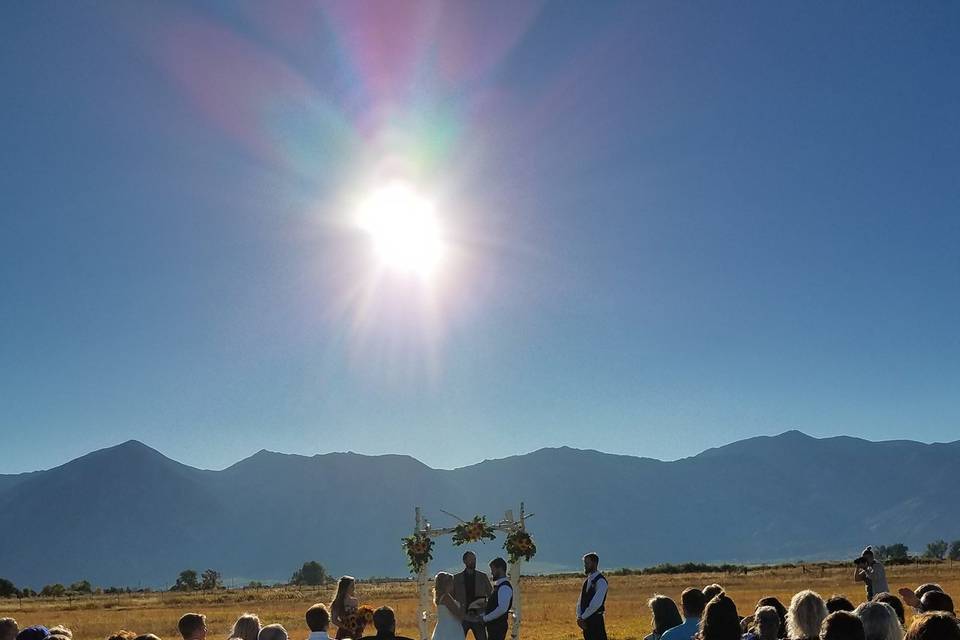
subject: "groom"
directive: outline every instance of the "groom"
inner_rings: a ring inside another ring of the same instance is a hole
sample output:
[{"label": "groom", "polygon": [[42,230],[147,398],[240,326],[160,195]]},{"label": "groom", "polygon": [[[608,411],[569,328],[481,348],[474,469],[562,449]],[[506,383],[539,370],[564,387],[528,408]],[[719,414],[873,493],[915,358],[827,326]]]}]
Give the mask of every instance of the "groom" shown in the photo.
[{"label": "groom", "polygon": [[[465,612],[476,599],[486,599],[491,593],[493,589],[489,579],[485,573],[476,570],[476,555],[471,551],[466,551],[462,556],[464,570],[454,575],[454,597],[460,604],[461,602]],[[461,622],[465,638],[468,631],[472,630],[475,640],[487,640],[484,623],[476,618],[467,617]]]},{"label": "groom", "polygon": [[488,640],[505,640],[508,628],[508,616],[513,600],[512,588],[506,577],[507,565],[504,559],[499,557],[490,562],[491,575],[494,579],[493,591],[487,599],[486,614],[481,618],[486,627],[486,633]]}]

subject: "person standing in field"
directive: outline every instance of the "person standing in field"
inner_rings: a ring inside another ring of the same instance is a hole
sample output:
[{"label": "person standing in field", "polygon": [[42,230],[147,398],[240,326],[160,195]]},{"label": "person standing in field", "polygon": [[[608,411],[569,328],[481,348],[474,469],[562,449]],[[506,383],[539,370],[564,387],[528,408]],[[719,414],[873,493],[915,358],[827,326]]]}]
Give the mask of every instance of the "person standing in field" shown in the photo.
[{"label": "person standing in field", "polygon": [[330,608],[331,621],[338,629],[335,638],[339,640],[346,638],[361,638],[364,626],[358,619],[356,628],[351,628],[347,623],[347,617],[357,612],[360,603],[355,595],[355,579],[351,576],[344,576],[339,579],[336,593]]},{"label": "person standing in field", "polygon": [[604,617],[605,611],[605,602],[608,590],[608,583],[606,578],[599,570],[599,556],[592,552],[583,556],[585,578],[576,610],[578,627],[582,630],[584,640],[607,640]]},{"label": "person standing in field", "polygon": [[691,640],[697,632],[706,602],[703,592],[696,588],[686,588],[681,595],[681,607],[683,611],[683,623],[670,629],[661,635],[661,640]]},{"label": "person standing in field", "polygon": [[867,601],[872,600],[874,595],[879,593],[888,592],[889,588],[886,577],[884,565],[876,559],[871,546],[867,546],[857,561],[855,570],[854,579],[864,583],[866,592],[866,597]]},{"label": "person standing in field", "polygon": [[[467,550],[462,557],[464,569],[453,577],[454,597],[465,612],[472,608],[482,610],[485,606],[486,598],[493,592],[493,587],[487,575],[481,571],[476,571],[476,556],[474,552]],[[462,622],[464,638],[468,631],[472,631],[476,640],[486,640],[486,633],[484,625],[477,617],[465,617]]]},{"label": "person standing in field", "polygon": [[506,576],[507,568],[506,560],[499,557],[490,562],[491,574],[494,578],[493,591],[487,600],[486,613],[482,616],[482,620],[486,627],[486,635],[489,640],[505,640],[508,629],[508,615],[513,603],[513,594],[512,587]]}]

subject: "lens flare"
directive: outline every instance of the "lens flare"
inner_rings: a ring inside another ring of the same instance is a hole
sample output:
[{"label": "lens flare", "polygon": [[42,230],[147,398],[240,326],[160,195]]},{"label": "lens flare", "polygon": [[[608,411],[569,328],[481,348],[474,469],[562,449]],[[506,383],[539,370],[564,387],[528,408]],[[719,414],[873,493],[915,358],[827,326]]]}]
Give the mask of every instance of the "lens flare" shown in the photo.
[{"label": "lens flare", "polygon": [[434,205],[411,185],[400,181],[396,181],[372,191],[362,202],[357,213],[358,227],[370,235],[374,250],[381,264],[390,269],[404,273],[413,273],[425,278],[435,273],[447,251],[440,223],[436,215]]}]

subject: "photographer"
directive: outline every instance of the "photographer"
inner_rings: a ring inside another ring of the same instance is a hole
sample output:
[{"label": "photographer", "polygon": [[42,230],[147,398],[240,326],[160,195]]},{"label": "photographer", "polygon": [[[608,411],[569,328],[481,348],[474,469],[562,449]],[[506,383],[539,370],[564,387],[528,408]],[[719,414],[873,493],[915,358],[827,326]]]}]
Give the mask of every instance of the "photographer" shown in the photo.
[{"label": "photographer", "polygon": [[876,559],[871,546],[867,546],[861,556],[854,561],[855,567],[854,580],[864,582],[868,601],[872,600],[874,594],[887,592],[889,588],[887,581],[883,564]]}]

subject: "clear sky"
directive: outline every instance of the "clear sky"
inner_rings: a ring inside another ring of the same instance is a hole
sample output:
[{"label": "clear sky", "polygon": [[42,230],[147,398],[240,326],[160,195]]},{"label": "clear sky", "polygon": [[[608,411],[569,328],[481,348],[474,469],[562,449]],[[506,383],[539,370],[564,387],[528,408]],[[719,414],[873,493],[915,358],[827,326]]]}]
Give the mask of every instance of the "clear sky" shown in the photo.
[{"label": "clear sky", "polygon": [[[847,434],[876,439],[955,440],[960,431],[960,2],[559,2],[540,5],[509,2],[182,3],[9,3],[0,21],[0,474],[46,467],[134,437],[185,463],[217,469],[263,448],[287,452],[405,453],[442,468],[559,445],[665,458],[683,457],[736,439],[797,428],[813,435]],[[357,215],[371,195],[398,183],[432,209],[444,255],[429,275],[389,267]]]}]

